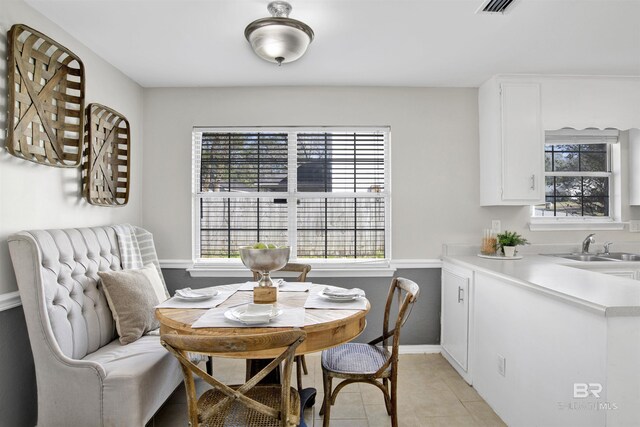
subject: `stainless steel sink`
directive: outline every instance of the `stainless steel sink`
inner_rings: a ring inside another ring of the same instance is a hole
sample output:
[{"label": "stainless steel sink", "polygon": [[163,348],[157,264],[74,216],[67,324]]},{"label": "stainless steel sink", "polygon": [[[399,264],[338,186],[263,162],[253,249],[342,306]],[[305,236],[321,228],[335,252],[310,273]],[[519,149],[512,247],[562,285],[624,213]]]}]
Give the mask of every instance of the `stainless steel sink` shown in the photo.
[{"label": "stainless steel sink", "polygon": [[629,261],[640,261],[640,255],[631,253],[610,253],[608,254],[598,254],[598,256],[605,258],[614,260]]},{"label": "stainless steel sink", "polygon": [[585,262],[614,261],[640,261],[640,254],[626,253],[619,252],[617,253],[613,252],[613,253],[606,254],[602,253],[598,254],[566,253],[558,254],[547,254],[548,256],[552,256],[572,260]]},{"label": "stainless steel sink", "polygon": [[599,261],[611,261],[611,260],[600,256],[589,254],[570,254],[572,255],[568,255],[560,256],[563,258],[573,260],[586,262]]}]

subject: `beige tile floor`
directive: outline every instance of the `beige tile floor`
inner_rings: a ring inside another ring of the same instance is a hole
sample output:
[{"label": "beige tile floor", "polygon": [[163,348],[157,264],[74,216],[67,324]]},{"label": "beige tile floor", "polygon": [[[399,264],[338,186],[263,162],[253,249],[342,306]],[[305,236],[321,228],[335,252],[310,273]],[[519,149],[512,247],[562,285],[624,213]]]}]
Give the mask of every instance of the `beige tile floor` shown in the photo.
[{"label": "beige tile floor", "polygon": [[[457,373],[440,354],[400,355],[398,404],[400,426],[448,427],[467,426],[506,426],[476,392],[472,387],[465,383]],[[363,384],[353,384],[346,387],[340,392],[331,413],[331,427],[367,427],[390,426],[390,419],[385,410],[382,394],[375,386]],[[186,415],[187,411],[184,389],[181,385],[155,416],[148,426],[157,427],[174,427],[187,425]],[[304,386],[315,386],[319,392],[315,406],[305,411],[306,424],[310,427],[322,426],[322,418],[318,413],[322,399],[322,376],[319,355],[306,356],[309,374],[303,377]],[[244,360],[214,359],[214,368],[219,379],[227,383],[242,383],[244,379]],[[199,382],[199,388],[207,385]],[[295,371],[291,380],[295,381]]]}]

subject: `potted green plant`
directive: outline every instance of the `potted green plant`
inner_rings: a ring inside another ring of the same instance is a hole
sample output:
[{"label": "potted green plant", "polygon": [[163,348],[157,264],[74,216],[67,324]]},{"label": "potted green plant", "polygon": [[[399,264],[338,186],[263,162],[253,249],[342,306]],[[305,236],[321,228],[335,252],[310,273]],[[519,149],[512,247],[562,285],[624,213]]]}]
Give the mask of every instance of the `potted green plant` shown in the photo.
[{"label": "potted green plant", "polygon": [[526,239],[516,232],[505,231],[497,235],[497,243],[503,254],[507,257],[511,257],[515,256],[516,250],[516,246],[521,245],[525,245],[529,243]]}]

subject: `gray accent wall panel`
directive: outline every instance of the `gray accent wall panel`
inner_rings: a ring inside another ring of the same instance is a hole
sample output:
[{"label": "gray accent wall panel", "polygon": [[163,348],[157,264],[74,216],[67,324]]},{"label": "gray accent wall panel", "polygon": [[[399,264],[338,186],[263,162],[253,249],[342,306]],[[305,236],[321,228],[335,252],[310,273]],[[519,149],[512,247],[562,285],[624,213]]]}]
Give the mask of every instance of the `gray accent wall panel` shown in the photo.
[{"label": "gray accent wall panel", "polygon": [[37,397],[34,365],[22,306],[0,312],[0,423],[1,427],[35,426],[37,418]]},{"label": "gray accent wall panel", "polygon": [[[396,272],[396,277],[404,277],[415,281],[420,287],[420,293],[419,298],[402,332],[401,339],[401,345],[437,345],[440,341],[440,269],[401,269]],[[308,277],[309,281],[351,288],[356,287],[363,289],[371,303],[372,307],[370,312],[367,316],[367,328],[356,341],[361,342],[366,342],[376,337],[381,333],[386,299],[391,278],[387,277],[331,278],[314,278],[312,270]],[[172,295],[176,289],[187,287],[198,288],[243,282],[250,279],[238,278],[193,278],[183,269],[162,269],[169,290]]]}]

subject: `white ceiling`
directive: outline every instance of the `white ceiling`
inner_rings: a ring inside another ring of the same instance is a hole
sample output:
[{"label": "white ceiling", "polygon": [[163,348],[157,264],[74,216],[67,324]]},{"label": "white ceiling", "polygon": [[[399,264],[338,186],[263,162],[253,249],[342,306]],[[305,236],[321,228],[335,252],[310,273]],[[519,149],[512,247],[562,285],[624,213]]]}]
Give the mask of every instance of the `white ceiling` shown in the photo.
[{"label": "white ceiling", "polygon": [[246,25],[256,19],[269,16],[266,7],[269,0],[25,0],[31,5],[144,87],[206,86],[345,85],[375,86],[477,86],[493,74],[504,73],[607,75],[640,75],[640,0],[517,0],[506,15],[474,14],[482,0],[290,0],[293,10],[290,17],[307,22],[317,36],[303,59],[280,67],[255,57],[243,35]]}]

